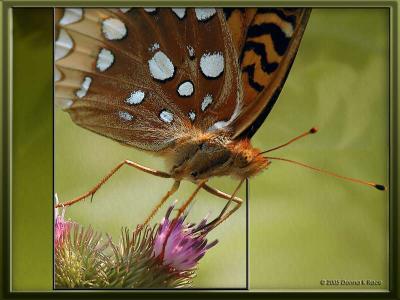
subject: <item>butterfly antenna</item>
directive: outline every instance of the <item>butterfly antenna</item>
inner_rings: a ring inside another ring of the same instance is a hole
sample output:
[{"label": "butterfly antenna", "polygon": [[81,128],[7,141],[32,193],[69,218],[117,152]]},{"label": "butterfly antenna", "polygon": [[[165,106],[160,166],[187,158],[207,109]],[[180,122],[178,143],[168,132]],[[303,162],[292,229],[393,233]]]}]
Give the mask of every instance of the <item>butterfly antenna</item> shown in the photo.
[{"label": "butterfly antenna", "polygon": [[279,149],[289,145],[298,140],[311,134],[313,134],[317,132],[319,130],[315,127],[312,127],[311,129],[294,138],[287,142],[283,144],[268,150],[261,152],[261,154],[263,154]]},{"label": "butterfly antenna", "polygon": [[329,175],[335,177],[349,181],[373,187],[377,189],[383,191],[387,188],[383,185],[358,179],[353,178],[340,175],[337,174],[329,171],[317,168],[300,162],[289,159],[277,157],[266,157],[267,159],[272,160],[276,160],[283,161],[295,164],[309,169]]}]

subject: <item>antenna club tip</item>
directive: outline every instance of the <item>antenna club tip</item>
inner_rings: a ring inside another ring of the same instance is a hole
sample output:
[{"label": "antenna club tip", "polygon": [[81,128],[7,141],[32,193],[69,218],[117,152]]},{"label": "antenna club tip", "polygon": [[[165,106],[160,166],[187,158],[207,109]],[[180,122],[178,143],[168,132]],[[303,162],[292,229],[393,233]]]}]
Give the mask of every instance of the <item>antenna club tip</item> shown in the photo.
[{"label": "antenna club tip", "polygon": [[379,184],[375,184],[374,187],[379,190],[384,191],[386,190],[386,187],[383,185]]},{"label": "antenna club tip", "polygon": [[313,127],[308,131],[312,134],[317,133],[318,132],[318,128],[317,127]]}]

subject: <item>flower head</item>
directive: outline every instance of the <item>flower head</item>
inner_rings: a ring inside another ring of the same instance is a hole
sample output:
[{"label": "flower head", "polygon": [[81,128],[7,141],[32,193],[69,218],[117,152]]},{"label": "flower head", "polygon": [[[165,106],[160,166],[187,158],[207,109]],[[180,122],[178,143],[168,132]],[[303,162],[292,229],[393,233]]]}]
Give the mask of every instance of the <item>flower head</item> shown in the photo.
[{"label": "flower head", "polygon": [[[58,209],[59,208],[55,208],[55,213],[54,234],[55,234],[54,239],[55,247],[57,247],[62,243],[64,239],[69,233],[71,228],[72,222],[64,220],[65,208],[62,208],[62,211],[60,215]],[[57,205],[58,203],[58,198],[56,193],[55,197],[55,201]]]},{"label": "flower head", "polygon": [[207,245],[206,235],[209,231],[197,230],[204,226],[207,221],[207,217],[202,220],[197,226],[194,224],[183,224],[187,215],[184,214],[175,219],[169,220],[169,217],[175,205],[172,205],[168,210],[159,227],[154,242],[153,254],[156,256],[160,256],[164,265],[170,266],[178,270],[187,270],[195,267],[199,260],[205,255],[206,251],[217,244],[218,240],[215,240]]}]

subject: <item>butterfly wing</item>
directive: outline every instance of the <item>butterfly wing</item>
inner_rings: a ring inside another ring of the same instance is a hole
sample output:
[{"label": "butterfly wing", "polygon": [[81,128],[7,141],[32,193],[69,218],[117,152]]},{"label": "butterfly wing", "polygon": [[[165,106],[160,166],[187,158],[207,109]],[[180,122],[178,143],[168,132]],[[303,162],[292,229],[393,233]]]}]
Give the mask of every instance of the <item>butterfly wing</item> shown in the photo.
[{"label": "butterfly wing", "polygon": [[[56,100],[70,115],[73,121],[78,125],[124,144],[151,151],[159,151],[169,146],[182,136],[190,134],[190,130],[193,126],[205,130],[215,125],[215,119],[228,120],[238,112],[239,99],[241,99],[240,76],[237,60],[237,55],[222,11],[213,9],[155,9],[151,8],[123,9],[92,9],[69,8],[56,11],[57,24],[55,50],[55,63]],[[237,105],[226,105],[231,102]]]},{"label": "butterfly wing", "polygon": [[235,8],[233,9],[225,9],[225,16],[229,27],[234,36],[235,46],[239,54],[239,60],[243,90],[243,99],[240,113],[229,125],[234,132],[233,138],[251,137],[259,128],[271,110],[277,99],[288,75],[296,54],[311,11],[311,9],[303,8],[265,8],[251,9]]},{"label": "butterfly wing", "polygon": [[240,54],[242,50],[245,41],[247,30],[254,18],[257,12],[257,8],[223,8],[223,10],[228,27],[231,34],[232,38],[236,51]]}]

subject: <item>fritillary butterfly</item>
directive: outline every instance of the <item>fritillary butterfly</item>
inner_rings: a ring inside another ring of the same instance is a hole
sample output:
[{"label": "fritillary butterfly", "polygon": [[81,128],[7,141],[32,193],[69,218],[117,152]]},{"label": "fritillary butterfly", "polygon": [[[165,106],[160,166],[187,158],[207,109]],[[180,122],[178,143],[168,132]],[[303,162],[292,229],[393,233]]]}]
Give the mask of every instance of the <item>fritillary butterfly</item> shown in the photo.
[{"label": "fritillary butterfly", "polygon": [[[166,199],[178,189],[181,180],[188,180],[197,184],[198,188],[181,208],[182,212],[199,189],[203,188],[216,195],[237,203],[236,207],[226,213],[226,208],[214,224],[219,223],[240,206],[241,200],[233,195],[229,195],[207,186],[206,181],[213,176],[232,176],[242,181],[267,168],[272,157],[265,157],[265,153],[251,146],[250,140],[270,112],[280,93],[295,57],[311,11],[307,8],[142,8],[96,9],[68,8],[56,11],[55,73],[56,89],[56,101],[71,117],[77,125],[126,145],[152,152],[165,158],[169,164],[169,172],[155,171],[130,161],[123,161],[89,192],[64,204],[69,205],[91,195],[122,166],[126,164],[155,175],[174,179],[175,183],[146,221],[150,219]],[[366,183],[382,189],[381,185]],[[300,137],[316,131],[312,129]]]}]

